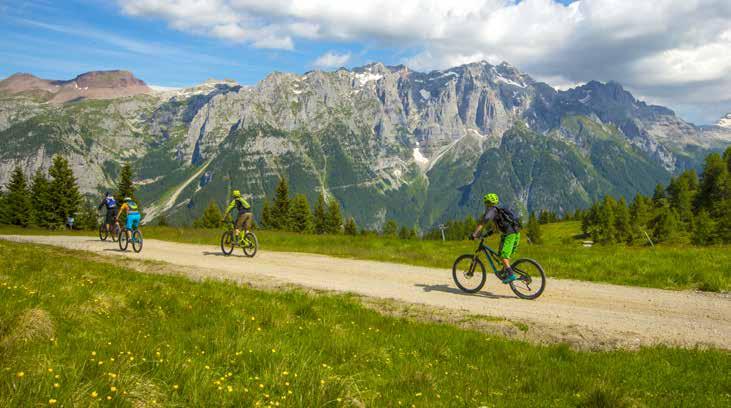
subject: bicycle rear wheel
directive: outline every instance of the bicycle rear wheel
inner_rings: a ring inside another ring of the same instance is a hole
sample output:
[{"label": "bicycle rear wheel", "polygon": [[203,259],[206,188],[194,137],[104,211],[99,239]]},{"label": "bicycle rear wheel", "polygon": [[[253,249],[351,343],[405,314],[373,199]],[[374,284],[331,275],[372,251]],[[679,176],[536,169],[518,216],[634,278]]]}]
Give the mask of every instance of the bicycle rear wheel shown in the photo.
[{"label": "bicycle rear wheel", "polygon": [[132,244],[134,252],[138,253],[142,250],[143,244],[143,237],[141,231],[137,230],[136,229],[132,235]]},{"label": "bicycle rear wheel", "polygon": [[118,235],[118,244],[121,251],[126,251],[128,247],[129,244],[126,232],[128,231],[125,229],[121,229]]},{"label": "bicycle rear wheel", "polygon": [[221,249],[224,255],[228,256],[233,252],[235,244],[233,233],[233,231],[225,231],[221,237]]},{"label": "bicycle rear wheel", "polygon": [[542,267],[537,261],[530,259],[518,259],[511,266],[518,278],[514,281],[510,282],[511,289],[519,298],[532,300],[539,297],[543,292],[545,288],[546,282],[545,274]]},{"label": "bicycle rear wheel", "polygon": [[120,231],[121,229],[119,225],[115,224],[112,227],[111,238],[112,236],[112,241],[117,241],[119,236]]},{"label": "bicycle rear wheel", "polygon": [[247,257],[254,257],[258,250],[258,240],[256,236],[253,232],[247,232],[244,238],[243,251]]},{"label": "bicycle rear wheel", "polygon": [[468,293],[474,293],[479,291],[484,285],[486,281],[486,271],[484,265],[476,255],[470,254],[466,254],[458,257],[453,264],[452,273],[455,284],[462,290]]},{"label": "bicycle rear wheel", "polygon": [[105,224],[101,224],[99,228],[99,237],[101,241],[106,241],[107,237],[109,236],[109,232]]}]

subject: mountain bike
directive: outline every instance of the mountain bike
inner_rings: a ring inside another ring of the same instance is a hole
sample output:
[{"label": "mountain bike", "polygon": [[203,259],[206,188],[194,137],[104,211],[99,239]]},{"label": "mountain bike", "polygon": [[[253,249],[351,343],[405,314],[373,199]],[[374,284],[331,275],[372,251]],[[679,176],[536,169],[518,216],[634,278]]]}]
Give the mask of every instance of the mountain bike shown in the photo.
[{"label": "mountain bike", "polygon": [[241,247],[244,253],[247,257],[254,257],[258,249],[258,240],[255,234],[251,231],[246,232],[243,236],[235,237],[235,226],[233,222],[225,223],[225,230],[221,237],[221,243],[220,243],[223,254],[227,256],[231,254],[236,246]]},{"label": "mountain bike", "polygon": [[[120,230],[118,237],[118,241],[120,250],[126,251],[130,242],[131,242],[133,249],[135,253],[139,253],[142,249],[143,245],[143,237],[142,233],[136,225],[133,229],[127,229],[126,227]],[[127,232],[130,232],[130,237],[128,238]]]},{"label": "mountain bike", "polygon": [[[479,256],[483,252],[495,275],[501,280],[505,278],[496,266],[501,264],[502,260],[499,254],[484,243],[486,237],[483,235],[474,254],[467,254],[459,256],[454,262],[452,270],[453,279],[458,287],[465,292],[472,293],[478,292],[485,284],[487,275],[485,267]],[[515,261],[510,265],[517,276],[517,279],[509,283],[512,291],[519,297],[523,299],[536,299],[543,293],[546,283],[545,272],[538,262],[532,259],[523,258]]]},{"label": "mountain bike", "polygon": [[116,242],[121,228],[118,222],[113,223],[108,229],[103,219],[99,229],[99,237],[101,241],[105,241],[110,235],[113,242]]}]

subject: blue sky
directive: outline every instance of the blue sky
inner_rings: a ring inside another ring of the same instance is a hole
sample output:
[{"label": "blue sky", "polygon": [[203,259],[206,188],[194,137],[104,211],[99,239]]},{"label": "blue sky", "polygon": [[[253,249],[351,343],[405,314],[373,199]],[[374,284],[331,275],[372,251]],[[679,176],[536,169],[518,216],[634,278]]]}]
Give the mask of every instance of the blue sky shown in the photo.
[{"label": "blue sky", "polygon": [[593,79],[619,81],[639,98],[675,109],[682,117],[697,123],[712,123],[731,109],[731,7],[726,0],[708,0],[701,2],[606,0],[557,1],[551,0],[463,0],[457,3],[432,0],[363,0],[351,3],[340,0],[210,0],[206,1],[184,0],[69,1],[33,0],[18,2],[0,0],[0,78],[16,72],[28,72],[45,78],[66,79],[90,70],[127,69],[151,85],[176,87],[192,85],[210,78],[230,78],[244,84],[254,84],[272,71],[304,72],[313,69],[333,69],[341,65],[353,67],[377,60],[392,65],[404,63],[417,70],[440,69],[472,61],[509,62],[525,72],[556,87],[567,88]]}]

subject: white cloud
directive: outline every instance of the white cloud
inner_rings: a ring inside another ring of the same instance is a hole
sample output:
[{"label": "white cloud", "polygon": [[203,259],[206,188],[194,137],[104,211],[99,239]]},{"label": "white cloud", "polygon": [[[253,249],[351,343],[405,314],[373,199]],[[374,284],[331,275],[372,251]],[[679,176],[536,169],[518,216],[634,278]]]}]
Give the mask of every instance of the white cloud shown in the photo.
[{"label": "white cloud", "polygon": [[256,47],[292,49],[297,39],[358,42],[399,50],[421,50],[402,60],[416,69],[444,68],[466,62],[483,59],[493,62],[508,61],[538,78],[557,78],[561,84],[585,82],[591,79],[620,81],[632,90],[645,95],[674,101],[678,105],[686,103],[719,103],[728,99],[731,87],[731,2],[727,0],[662,0],[648,1],[626,0],[579,0],[565,6],[552,0],[462,0],[458,2],[431,0],[378,0],[354,2],[338,0],[209,0],[128,0],[120,3],[123,10],[130,15],[163,18],[173,28],[251,44]]},{"label": "white cloud", "polygon": [[329,51],[324,54],[318,57],[312,64],[314,66],[320,68],[336,68],[344,66],[350,59],[351,55],[349,52],[341,54],[331,51]]}]

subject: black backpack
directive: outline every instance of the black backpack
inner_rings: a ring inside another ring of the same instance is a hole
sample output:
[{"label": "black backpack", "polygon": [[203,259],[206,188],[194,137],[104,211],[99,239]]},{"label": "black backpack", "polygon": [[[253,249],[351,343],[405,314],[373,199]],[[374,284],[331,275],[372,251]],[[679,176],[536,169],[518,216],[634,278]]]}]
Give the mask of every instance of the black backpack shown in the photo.
[{"label": "black backpack", "polygon": [[523,228],[520,218],[514,213],[511,209],[502,207],[496,207],[498,215],[500,219],[500,224],[503,226],[509,226],[517,231]]}]

